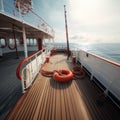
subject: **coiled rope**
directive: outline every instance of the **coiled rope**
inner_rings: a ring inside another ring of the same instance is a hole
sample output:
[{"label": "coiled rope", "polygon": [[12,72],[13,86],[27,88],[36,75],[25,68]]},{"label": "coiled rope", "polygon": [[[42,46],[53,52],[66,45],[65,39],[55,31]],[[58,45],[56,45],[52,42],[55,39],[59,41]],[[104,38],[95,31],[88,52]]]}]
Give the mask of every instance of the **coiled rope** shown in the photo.
[{"label": "coiled rope", "polygon": [[83,79],[85,77],[85,73],[82,67],[78,66],[74,66],[72,70],[73,75],[74,73],[74,78],[77,79]]},{"label": "coiled rope", "polygon": [[65,82],[69,81],[73,79],[83,79],[85,77],[85,73],[83,69],[81,68],[83,67],[78,66],[74,66],[72,70],[73,71],[64,69],[59,70],[55,70],[51,71],[46,69],[47,63],[46,63],[42,65],[41,70],[41,74],[46,77],[53,77],[54,79],[55,80],[61,82]]}]

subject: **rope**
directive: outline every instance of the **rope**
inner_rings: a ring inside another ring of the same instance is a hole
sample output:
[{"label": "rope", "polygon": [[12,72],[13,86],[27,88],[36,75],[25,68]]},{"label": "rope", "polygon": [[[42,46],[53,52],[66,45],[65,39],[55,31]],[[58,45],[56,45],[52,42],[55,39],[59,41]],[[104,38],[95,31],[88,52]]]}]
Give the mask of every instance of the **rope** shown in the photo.
[{"label": "rope", "polygon": [[41,70],[41,74],[44,76],[48,77],[52,77],[55,71],[50,71],[46,70],[46,65],[48,64],[43,64]]},{"label": "rope", "polygon": [[[81,68],[83,67],[78,66],[74,66],[72,70],[74,80],[75,79],[83,79],[85,77],[85,73],[83,69]],[[49,77],[53,77],[53,76],[55,72],[59,73],[59,75],[63,75],[61,74],[61,70],[54,70],[52,71],[46,70],[47,63],[46,63],[42,65],[41,70],[41,74],[44,76]]]},{"label": "rope", "polygon": [[73,74],[74,74],[74,78],[77,79],[83,79],[85,77],[85,73],[82,67],[78,66],[74,66],[72,70]]}]

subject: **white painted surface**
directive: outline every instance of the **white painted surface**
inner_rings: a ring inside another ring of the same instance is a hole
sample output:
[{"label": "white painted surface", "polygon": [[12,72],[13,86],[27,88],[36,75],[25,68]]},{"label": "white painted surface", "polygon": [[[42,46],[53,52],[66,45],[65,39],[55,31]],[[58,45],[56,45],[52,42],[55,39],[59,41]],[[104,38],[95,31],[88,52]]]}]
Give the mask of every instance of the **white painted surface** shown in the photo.
[{"label": "white painted surface", "polygon": [[[106,59],[96,56],[93,55],[93,54],[85,52],[85,51],[80,50],[79,52],[77,51],[76,50],[77,59],[82,65],[83,66],[96,78],[97,78],[97,80],[105,86],[107,90],[108,90],[113,94],[120,100],[120,65],[116,63],[115,65],[112,61],[109,61],[109,63]],[[87,56],[88,53],[88,58]]]},{"label": "white painted surface", "polygon": [[25,27],[24,23],[22,29],[23,33],[23,37],[24,45],[24,50],[25,58],[28,57],[28,52],[27,48],[26,35]]},{"label": "white painted surface", "polygon": [[28,61],[30,61],[22,70],[22,81],[25,81],[26,81],[26,87],[24,83],[25,82],[22,82],[23,93],[25,90],[25,89],[29,87],[29,85],[30,87],[33,82],[35,78],[39,72],[40,68],[41,70],[41,65],[45,62],[46,58],[46,56],[50,55],[50,51],[46,49],[45,51],[38,55],[35,55],[33,60],[33,58]]},{"label": "white painted surface", "polygon": [[3,11],[4,11],[3,0],[0,0],[0,10]]}]

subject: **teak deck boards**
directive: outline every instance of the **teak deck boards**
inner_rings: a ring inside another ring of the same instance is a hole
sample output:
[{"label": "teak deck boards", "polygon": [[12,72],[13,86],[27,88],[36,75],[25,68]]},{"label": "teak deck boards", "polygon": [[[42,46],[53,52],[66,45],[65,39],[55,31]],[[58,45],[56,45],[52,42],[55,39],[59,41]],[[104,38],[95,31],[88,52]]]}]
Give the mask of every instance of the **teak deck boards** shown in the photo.
[{"label": "teak deck boards", "polygon": [[[9,120],[114,120],[120,120],[120,116],[119,111],[116,107],[110,100],[105,98],[104,96],[100,96],[102,92],[100,90],[94,83],[94,82],[90,81],[88,76],[87,76],[83,79],[73,80],[69,82],[65,83],[60,83],[56,81],[51,77],[46,77],[39,74],[31,88],[24,94],[21,97],[15,106],[10,113],[7,118]],[[67,57],[63,54],[58,54],[50,58],[50,62],[47,65],[47,69],[49,70],[70,69],[74,66],[71,61],[72,60],[67,60]],[[103,105],[98,105],[95,100],[99,100],[103,102]]]}]

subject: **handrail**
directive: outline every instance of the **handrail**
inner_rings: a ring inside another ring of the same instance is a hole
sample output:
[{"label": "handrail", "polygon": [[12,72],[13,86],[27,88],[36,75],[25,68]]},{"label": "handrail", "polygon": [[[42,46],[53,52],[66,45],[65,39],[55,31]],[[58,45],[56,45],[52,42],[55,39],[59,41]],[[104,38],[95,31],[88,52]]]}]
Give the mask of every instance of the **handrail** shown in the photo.
[{"label": "handrail", "polygon": [[81,50],[82,51],[95,57],[102,60],[114,65],[118,67],[120,67],[120,64],[111,60],[110,60],[107,58],[102,57],[99,55],[97,55],[93,53],[87,52],[89,51]]},{"label": "handrail", "polygon": [[118,105],[120,105],[118,101],[120,101],[120,73],[119,75],[120,68],[120,64],[107,59],[98,55],[96,55],[87,51],[83,50],[78,50],[80,51],[76,51],[77,55],[76,53],[77,61],[81,63],[81,67],[82,65],[88,72],[90,76],[90,80],[91,80],[95,81],[98,86],[104,91],[105,95],[109,96],[109,97],[120,109],[120,106]]},{"label": "handrail", "polygon": [[[39,15],[33,10],[30,10],[30,13],[27,15],[22,15],[22,17],[19,13],[19,12],[12,3],[13,2],[11,2],[8,0],[4,0],[3,2],[3,6],[2,11],[0,8],[0,12],[3,14],[10,15],[10,17],[15,18],[16,18],[21,22],[23,22],[29,25],[33,25],[31,26],[37,28],[37,29],[42,31],[46,33],[53,38],[54,38],[55,31],[53,30],[52,26],[51,26]],[[34,18],[35,19],[30,19],[30,18]]]},{"label": "handrail", "polygon": [[54,34],[54,31],[52,27],[53,26],[51,26],[39,15],[32,10],[30,11],[39,18],[40,18],[40,20],[48,26],[50,27]]},{"label": "handrail", "polygon": [[44,51],[47,47],[43,48],[42,50],[38,51],[24,59],[20,62],[16,70],[16,76],[19,77],[17,78],[21,80],[22,79],[21,76],[20,72],[23,65],[29,60],[37,55],[38,54],[43,52],[41,51]]}]

